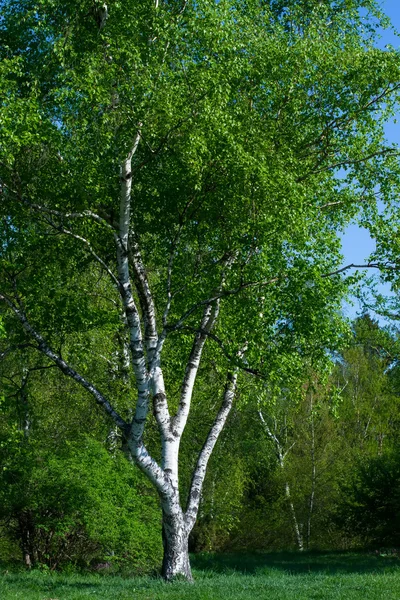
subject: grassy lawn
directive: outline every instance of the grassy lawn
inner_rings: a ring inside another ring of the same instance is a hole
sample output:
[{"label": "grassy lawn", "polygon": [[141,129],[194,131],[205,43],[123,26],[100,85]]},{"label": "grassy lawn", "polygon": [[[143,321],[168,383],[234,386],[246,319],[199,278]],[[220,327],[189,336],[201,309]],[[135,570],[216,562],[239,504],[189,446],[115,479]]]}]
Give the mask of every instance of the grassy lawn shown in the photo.
[{"label": "grassy lawn", "polygon": [[0,600],[80,600],[92,598],[98,600],[186,600],[228,600],[232,598],[240,600],[338,600],[400,600],[400,559],[394,556],[389,557],[350,553],[297,554],[277,553],[276,554],[197,556],[192,561],[196,583],[192,585],[182,582],[167,584],[155,578],[127,578],[103,574],[69,574],[15,571],[9,570],[3,565],[0,571]]}]

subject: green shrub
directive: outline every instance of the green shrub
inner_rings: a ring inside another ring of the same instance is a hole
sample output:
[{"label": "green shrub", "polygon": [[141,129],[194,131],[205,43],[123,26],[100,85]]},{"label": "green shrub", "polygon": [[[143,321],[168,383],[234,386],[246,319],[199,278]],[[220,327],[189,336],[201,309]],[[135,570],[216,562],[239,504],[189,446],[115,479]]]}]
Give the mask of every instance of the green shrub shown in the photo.
[{"label": "green shrub", "polygon": [[72,564],[83,566],[101,563],[107,565],[127,565],[137,572],[145,572],[155,567],[161,559],[160,522],[156,498],[141,474],[119,453],[111,456],[99,442],[85,438],[77,442],[71,443],[55,454],[48,452],[33,452],[31,447],[25,451],[20,451],[3,466],[0,495],[0,518],[9,524],[8,530],[13,538],[18,541],[27,565],[41,564],[53,569]]},{"label": "green shrub", "polygon": [[356,536],[364,543],[376,545],[400,545],[400,454],[391,454],[371,458],[360,463],[352,475],[351,480],[342,486],[341,501],[335,515],[335,520],[350,538]]}]

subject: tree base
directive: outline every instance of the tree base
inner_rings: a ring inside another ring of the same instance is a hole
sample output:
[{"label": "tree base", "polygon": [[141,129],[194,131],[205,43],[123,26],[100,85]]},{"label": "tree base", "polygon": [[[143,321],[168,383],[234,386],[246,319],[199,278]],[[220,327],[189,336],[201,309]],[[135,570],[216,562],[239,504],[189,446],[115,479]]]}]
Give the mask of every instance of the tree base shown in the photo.
[{"label": "tree base", "polygon": [[172,518],[164,514],[163,533],[163,539],[164,553],[162,567],[162,576],[166,581],[183,580],[193,582],[193,578],[191,570],[188,546],[188,537],[182,517],[178,518]]}]

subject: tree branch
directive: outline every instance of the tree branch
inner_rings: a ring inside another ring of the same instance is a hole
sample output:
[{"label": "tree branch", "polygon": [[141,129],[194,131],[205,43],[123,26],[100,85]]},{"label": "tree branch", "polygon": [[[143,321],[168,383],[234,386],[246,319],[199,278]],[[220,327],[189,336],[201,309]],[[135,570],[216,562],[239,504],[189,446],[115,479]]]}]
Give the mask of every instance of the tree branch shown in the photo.
[{"label": "tree branch", "polygon": [[221,290],[205,300],[199,302],[195,304],[183,314],[181,318],[174,324],[166,327],[168,330],[173,331],[180,329],[184,321],[199,308],[213,303],[218,300],[231,295],[235,295],[247,288],[269,285],[275,283],[281,279],[280,277],[275,277],[268,280],[252,282],[243,282],[235,288],[228,290]]},{"label": "tree branch", "polygon": [[121,185],[120,198],[119,231],[115,239],[117,248],[118,281],[130,335],[130,345],[133,369],[135,374],[138,393],[135,415],[132,421],[127,441],[129,445],[135,452],[142,442],[142,437],[149,406],[149,378],[144,353],[140,316],[133,295],[130,277],[129,250],[130,217],[131,211],[132,167],[132,158],[138,147],[141,135],[140,124],[130,152],[120,166],[120,181]]},{"label": "tree branch", "polygon": [[395,270],[400,268],[400,264],[394,263],[376,263],[356,264],[352,263],[333,271],[320,276],[324,278],[339,274],[349,269],[354,268],[359,268],[364,269],[368,268],[385,269],[391,269]]},{"label": "tree branch", "polygon": [[186,367],[185,374],[181,389],[180,401],[177,413],[173,420],[173,429],[177,436],[181,436],[185,427],[190,409],[191,402],[194,386],[200,363],[203,348],[208,336],[215,324],[219,313],[219,300],[213,305],[206,305],[201,322],[200,328],[196,333],[190,355]]},{"label": "tree branch", "polygon": [[233,372],[228,374],[224,394],[223,401],[198,458],[196,466],[191,483],[187,507],[185,515],[185,519],[187,530],[191,530],[196,520],[200,502],[201,494],[208,462],[215,445],[222,430],[232,407],[233,402],[236,390],[238,373],[237,369]]},{"label": "tree branch", "polygon": [[198,329],[194,327],[187,326],[183,326],[179,331],[186,331],[198,334],[201,333],[208,337],[213,341],[218,344],[222,351],[224,355],[228,360],[231,364],[237,367],[241,370],[250,374],[257,377],[262,378],[266,376],[260,371],[256,369],[253,369],[245,365],[241,361],[241,359],[238,355],[234,356],[229,353],[227,349],[227,345],[216,335],[210,331],[208,331],[205,329]]},{"label": "tree branch", "polygon": [[367,161],[375,157],[379,156],[383,156],[389,154],[393,156],[398,156],[399,152],[393,148],[386,148],[376,152],[371,153],[359,159],[345,159],[336,163],[331,164],[316,170],[312,170],[296,180],[297,183],[304,181],[309,177],[317,174],[342,167],[348,165],[353,165],[362,163]]},{"label": "tree branch", "polygon": [[120,285],[118,280],[112,271],[108,266],[94,250],[91,244],[87,239],[80,235],[76,234],[62,226],[59,226],[48,219],[46,219],[46,222],[51,225],[54,229],[75,239],[84,243],[89,250],[90,253],[95,259],[104,269],[109,276],[116,288],[119,289]]},{"label": "tree branch", "polygon": [[34,339],[37,344],[36,349],[46,355],[49,359],[53,361],[56,365],[64,374],[73,379],[93,396],[96,401],[121,429],[126,434],[128,426],[127,424],[104,396],[95,387],[64,361],[61,357],[56,354],[37,331],[29,322],[21,305],[17,305],[4,294],[0,293],[0,300],[4,301],[9,308],[13,311],[15,315],[21,323],[25,331]]},{"label": "tree branch", "polygon": [[144,325],[144,336],[148,361],[150,366],[157,346],[158,338],[156,320],[156,315],[153,297],[151,291],[146,271],[143,262],[138,242],[135,240],[130,243],[129,255],[133,268],[135,285],[138,295],[142,313]]}]

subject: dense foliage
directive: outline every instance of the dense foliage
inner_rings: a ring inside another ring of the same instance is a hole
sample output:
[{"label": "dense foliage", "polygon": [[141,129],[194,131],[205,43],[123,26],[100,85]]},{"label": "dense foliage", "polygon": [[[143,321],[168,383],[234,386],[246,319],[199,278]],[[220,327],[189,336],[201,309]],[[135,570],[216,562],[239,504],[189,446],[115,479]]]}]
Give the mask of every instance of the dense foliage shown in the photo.
[{"label": "dense foliage", "polygon": [[154,498],[143,481],[138,481],[123,456],[110,456],[98,442],[82,440],[79,444],[68,444],[63,451],[47,453],[34,452],[32,448],[26,448],[15,456],[2,456],[1,499],[0,519],[7,523],[7,533],[19,543],[27,566],[46,565],[53,570],[68,564],[84,566],[101,564],[134,565],[137,572],[150,570],[160,560],[161,552],[158,512]]},{"label": "dense foliage", "polygon": [[[264,410],[264,417],[287,451],[284,466],[280,464],[276,446],[259,417],[257,405],[250,400],[254,387],[242,391],[238,404],[210,464],[197,525],[191,537],[191,550],[240,550],[297,548],[298,540],[293,525],[293,509],[306,548],[345,548],[362,545],[374,548],[398,545],[400,539],[397,519],[399,499],[398,480],[399,463],[397,450],[400,410],[397,331],[380,327],[366,314],[354,322],[352,339],[340,356],[328,381],[322,386],[315,380],[305,388],[300,396],[287,398],[287,390]],[[138,472],[133,471],[120,450],[115,431],[104,422],[97,430],[96,439],[87,436],[91,407],[87,402],[87,419],[79,423],[73,415],[73,401],[80,407],[84,399],[77,399],[75,390],[53,370],[31,371],[26,389],[21,390],[17,362],[9,355],[2,365],[1,378],[6,393],[1,406],[1,486],[2,558],[20,557],[55,569],[70,564],[107,568],[121,566],[137,572],[153,570],[161,560],[160,529],[156,497]],[[201,407],[207,396],[198,398],[199,414],[195,413],[185,439],[181,464],[183,486],[190,475],[193,450],[201,441]],[[6,544],[6,540],[17,542],[19,550]],[[209,378],[205,372],[201,378],[205,387]],[[290,489],[290,502],[284,490],[287,484]]]},{"label": "dense foliage", "polygon": [[[88,560],[97,553],[146,564],[157,558],[155,505],[159,501],[163,517],[164,577],[191,576],[187,550],[189,533],[193,548],[289,546],[311,547],[328,541],[340,545],[343,540],[330,512],[341,503],[340,479],[348,479],[356,458],[373,459],[394,445],[398,392],[396,356],[397,332],[384,331],[366,317],[354,325],[355,344],[344,352],[329,380],[332,359],[344,345],[348,327],[341,314],[341,303],[355,280],[341,261],[340,234],[349,222],[361,221],[379,241],[372,265],[396,285],[397,235],[386,237],[389,222],[396,215],[400,177],[397,148],[385,140],[385,124],[398,109],[400,64],[397,51],[377,48],[377,34],[388,23],[374,0],[273,1],[203,0],[196,2],[113,0],[106,5],[98,0],[3,0],[0,24],[0,285],[2,412],[3,516],[19,541],[27,563]],[[119,449],[145,473],[159,495],[156,501],[143,483],[119,457]],[[233,416],[213,457],[209,457],[235,403]],[[209,458],[211,473],[204,481]]]}]

